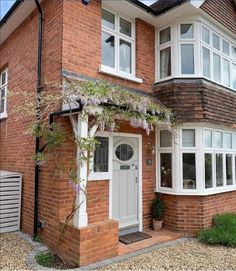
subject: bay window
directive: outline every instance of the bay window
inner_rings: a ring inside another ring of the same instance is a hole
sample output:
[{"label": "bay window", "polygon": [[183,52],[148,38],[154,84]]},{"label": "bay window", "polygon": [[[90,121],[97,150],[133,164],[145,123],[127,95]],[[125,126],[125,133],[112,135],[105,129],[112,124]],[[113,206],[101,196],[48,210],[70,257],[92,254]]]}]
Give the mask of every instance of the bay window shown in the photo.
[{"label": "bay window", "polygon": [[183,128],[171,133],[167,130],[161,129],[157,134],[158,139],[157,154],[158,171],[157,178],[157,191],[165,193],[188,195],[206,195],[236,190],[236,130],[221,130],[209,127],[204,127],[199,124],[195,125],[186,124]]},{"label": "bay window", "polygon": [[157,81],[163,81],[171,78],[188,77],[204,77],[217,83],[232,89],[236,91],[236,46],[235,39],[231,36],[219,30],[215,30],[206,24],[206,21],[202,22],[196,20],[191,22],[181,23],[174,23],[157,31]]},{"label": "bay window", "polygon": [[0,72],[0,119],[3,118],[5,118],[7,115],[6,107],[7,99],[7,91],[8,77],[7,70],[2,70],[4,71]]}]

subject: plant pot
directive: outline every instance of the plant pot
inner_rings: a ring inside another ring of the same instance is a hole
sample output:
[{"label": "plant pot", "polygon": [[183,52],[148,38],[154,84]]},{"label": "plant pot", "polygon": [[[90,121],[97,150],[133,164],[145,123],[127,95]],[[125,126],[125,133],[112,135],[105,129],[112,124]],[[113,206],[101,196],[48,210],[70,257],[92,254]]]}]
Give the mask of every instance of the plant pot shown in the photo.
[{"label": "plant pot", "polygon": [[159,220],[154,220],[153,218],[153,227],[154,231],[160,231],[162,227],[163,221]]}]

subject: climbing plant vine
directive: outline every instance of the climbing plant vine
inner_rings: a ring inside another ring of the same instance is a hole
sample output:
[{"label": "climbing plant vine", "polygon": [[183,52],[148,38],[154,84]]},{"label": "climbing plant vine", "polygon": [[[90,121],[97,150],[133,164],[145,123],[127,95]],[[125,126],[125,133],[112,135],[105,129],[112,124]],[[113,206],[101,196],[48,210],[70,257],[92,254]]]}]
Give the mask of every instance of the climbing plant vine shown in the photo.
[{"label": "climbing plant vine", "polygon": [[[51,112],[60,111],[61,105],[64,104],[68,106],[68,115],[72,114],[74,108],[81,108],[81,115],[84,120],[88,118],[88,137],[84,138],[79,135],[74,137],[74,141],[79,150],[79,154],[76,162],[78,168],[85,162],[87,165],[87,179],[91,171],[90,165],[96,146],[99,142],[96,139],[96,130],[113,132],[118,129],[119,121],[124,120],[128,121],[132,127],[144,129],[148,135],[157,126],[165,124],[170,128],[174,126],[174,119],[171,111],[159,103],[156,99],[146,95],[141,95],[140,93],[128,90],[119,86],[115,86],[103,81],[72,81],[66,80],[60,85],[50,82],[46,82],[43,90],[36,99],[39,101],[38,113],[35,104],[34,93],[22,93],[19,95],[24,95],[25,103],[16,109],[19,117],[24,118],[27,114],[32,120],[31,124],[27,129],[26,133],[32,136],[41,138],[42,145],[40,150],[33,158],[38,165],[43,166],[48,159],[47,155],[52,150],[61,146],[65,139],[65,135],[63,130],[57,122],[53,121],[49,123],[48,119]],[[73,168],[65,169],[61,164],[58,171],[67,172],[68,184],[75,190],[75,195],[70,214],[67,215],[65,225],[72,219],[75,213],[80,206],[75,205],[76,194],[81,192],[82,189],[85,194],[87,189],[81,184],[85,181],[78,178],[77,169]],[[35,117],[37,112],[39,117],[37,120]]]}]

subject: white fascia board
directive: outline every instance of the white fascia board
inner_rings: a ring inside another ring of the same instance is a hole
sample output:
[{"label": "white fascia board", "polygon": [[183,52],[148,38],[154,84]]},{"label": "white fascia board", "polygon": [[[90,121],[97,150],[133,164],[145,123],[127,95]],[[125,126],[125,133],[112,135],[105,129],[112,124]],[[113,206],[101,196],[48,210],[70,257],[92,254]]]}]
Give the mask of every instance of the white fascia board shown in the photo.
[{"label": "white fascia board", "polygon": [[165,25],[169,24],[175,21],[179,18],[180,18],[185,14],[187,14],[191,16],[197,15],[199,13],[199,9],[195,7],[195,6],[191,4],[191,1],[187,1],[187,2],[173,8],[164,13],[157,16],[154,15],[139,7],[132,3],[125,0],[118,1],[110,0],[102,0],[102,4],[103,6],[119,12],[133,19],[135,18],[139,18],[154,26],[158,29]]},{"label": "white fascia board", "polygon": [[[30,1],[26,0],[28,1],[24,1],[14,12],[9,18],[5,24],[1,27],[0,32],[0,45],[9,37],[24,20],[36,9],[36,6],[34,1]],[[40,3],[43,0],[39,0]]]}]

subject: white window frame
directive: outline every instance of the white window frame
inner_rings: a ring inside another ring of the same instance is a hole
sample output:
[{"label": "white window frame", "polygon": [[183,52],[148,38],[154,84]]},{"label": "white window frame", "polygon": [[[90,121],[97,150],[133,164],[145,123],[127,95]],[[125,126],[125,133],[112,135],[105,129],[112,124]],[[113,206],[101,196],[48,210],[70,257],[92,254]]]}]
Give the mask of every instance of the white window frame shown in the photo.
[{"label": "white window frame", "polygon": [[[102,7],[102,9],[108,12],[113,14],[115,18],[115,28],[114,30],[108,27],[106,27],[101,24],[101,35],[103,31],[104,32],[108,34],[113,35],[115,39],[115,59],[114,68],[112,68],[101,63],[99,70],[100,72],[118,77],[122,78],[139,83],[143,83],[143,80],[135,76],[136,72],[136,66],[135,45],[136,47],[135,38],[135,21],[127,16],[116,11],[106,7]],[[131,73],[128,73],[121,70],[120,69],[119,60],[120,62],[119,52],[120,44],[119,46],[120,40],[128,41],[131,45]],[[120,18],[121,18],[131,23],[131,37],[128,36],[123,34],[119,32],[120,26]]]},{"label": "white window frame", "polygon": [[[159,161],[158,165],[156,168],[156,173],[158,185],[163,191],[167,191],[169,192],[175,190],[175,183],[173,177],[174,171],[175,173],[174,166],[175,166],[174,161],[174,135],[173,131],[169,131],[172,132],[172,136],[171,147],[162,147],[160,146],[160,142],[161,136],[160,138],[161,131],[165,130],[169,130],[165,128],[161,128],[160,130],[156,129],[156,134],[158,135],[156,138],[157,153],[156,154],[157,161]],[[160,164],[161,158],[161,154],[165,154],[166,153],[170,153],[172,156],[172,172],[171,170],[172,178],[172,188],[166,187],[162,187],[161,184],[161,162]]]},{"label": "white window frame", "polygon": [[[233,53],[233,49],[231,48],[236,48],[236,42],[226,31],[224,32],[218,28],[216,28],[214,24],[206,19],[200,16],[195,16],[195,18],[188,20],[177,21],[171,24],[167,24],[156,30],[156,61],[155,59],[156,67],[156,83],[161,82],[169,80],[173,78],[198,78],[200,77],[211,81],[215,83],[223,86],[231,90],[236,91],[233,87],[233,76],[232,71],[233,65],[236,65],[236,59]],[[194,74],[181,74],[181,44],[192,44],[194,47]],[[171,46],[171,76],[160,78],[160,50],[167,48],[167,47]],[[210,51],[210,77],[204,76],[203,73],[203,46]],[[193,39],[182,39],[180,34],[181,24],[193,24]],[[220,81],[214,80],[213,75],[214,72],[213,67],[213,52],[220,56]],[[171,27],[171,42],[169,45],[168,43],[160,45],[159,39],[160,31],[168,27]],[[223,70],[222,66],[223,62],[223,58],[230,62],[230,85],[223,84]],[[215,49],[213,46],[213,33],[217,35],[220,39],[220,50]],[[209,32],[209,44],[203,41],[202,36],[202,30],[204,26]],[[229,55],[223,53],[223,40],[229,43]]]},{"label": "white window frame", "polygon": [[113,152],[113,138],[110,134],[109,132],[98,132],[95,137],[104,137],[108,138],[108,172],[94,172],[93,169],[93,159],[91,159],[90,167],[91,171],[89,175],[89,176],[88,180],[91,181],[104,180],[108,180],[112,179],[112,163],[111,163]]},{"label": "white window frame", "polygon": [[[201,23],[201,49],[200,47],[201,53],[201,57],[203,53],[202,47],[203,48],[204,47],[210,50],[210,78],[203,75],[203,64],[202,57],[201,58],[201,66],[202,70],[201,72],[203,77],[216,83],[222,85],[235,91],[236,91],[233,87],[233,84],[232,67],[234,63],[236,66],[236,59],[234,59],[232,49],[234,47],[236,47],[236,44],[230,41],[230,39],[219,33],[217,30],[207,26],[205,23]],[[213,57],[213,53],[217,54],[220,58],[220,66],[221,64],[220,71],[220,80],[218,81],[214,80],[214,71],[213,66],[214,68]],[[230,81],[229,85],[223,83],[223,59],[229,61],[229,71],[230,69],[229,77],[229,81]],[[209,44],[205,43],[202,39],[202,31],[203,27],[207,29],[209,29],[208,30],[210,34],[210,42]],[[213,34],[217,35],[220,39],[220,50],[214,48],[213,45]],[[225,54],[223,51],[223,41],[225,41],[230,44],[229,45],[229,55]]]},{"label": "white window frame", "polygon": [[[1,114],[0,112],[0,119],[8,118],[7,117],[7,100],[8,84],[8,69],[5,69],[0,72],[0,104],[1,102],[1,92],[4,88],[5,89],[4,106],[4,110]],[[1,78],[2,80],[2,74],[5,73],[6,75],[6,80],[5,84],[2,85]]]},{"label": "white window frame", "polygon": [[[196,123],[197,124],[185,124],[176,132],[177,136],[173,136],[173,144],[172,148],[160,148],[160,130],[167,130],[165,129],[157,129],[156,143],[157,149],[156,159],[157,163],[156,172],[157,179],[156,184],[156,191],[159,192],[176,195],[209,195],[227,192],[228,191],[236,191],[236,149],[232,141],[232,149],[225,149],[223,144],[222,148],[215,148],[215,132],[222,132],[222,142],[224,143],[224,136],[226,132],[232,134],[232,140],[236,133],[235,129],[223,129],[213,125],[204,125]],[[195,153],[196,165],[196,189],[183,189],[183,165],[182,158],[184,153]],[[161,172],[160,163],[160,153],[172,153],[172,189],[161,187],[160,172]],[[213,186],[210,188],[205,188],[205,154],[208,153],[212,155],[212,168]],[[223,179],[224,185],[220,187],[216,187],[216,165],[215,156],[218,152],[223,155]],[[182,147],[182,129],[195,129],[195,147]],[[226,166],[226,155],[228,154],[232,155],[232,173],[233,185],[227,185]],[[211,131],[212,135],[212,147],[208,148],[204,147],[204,130]]]},{"label": "white window frame", "polygon": [[[156,78],[157,76],[158,81],[164,81],[169,79],[172,78],[173,74],[174,65],[173,52],[174,47],[173,40],[174,32],[173,27],[170,23],[169,25],[166,25],[166,26],[159,29],[156,36],[156,43],[158,44],[157,51],[156,60],[157,70],[156,68],[157,72]],[[171,75],[164,78],[161,78],[160,75],[160,52],[165,49],[168,49],[166,48],[170,48],[171,52]],[[170,41],[160,45],[160,32],[166,28],[170,28],[171,39]]]}]

